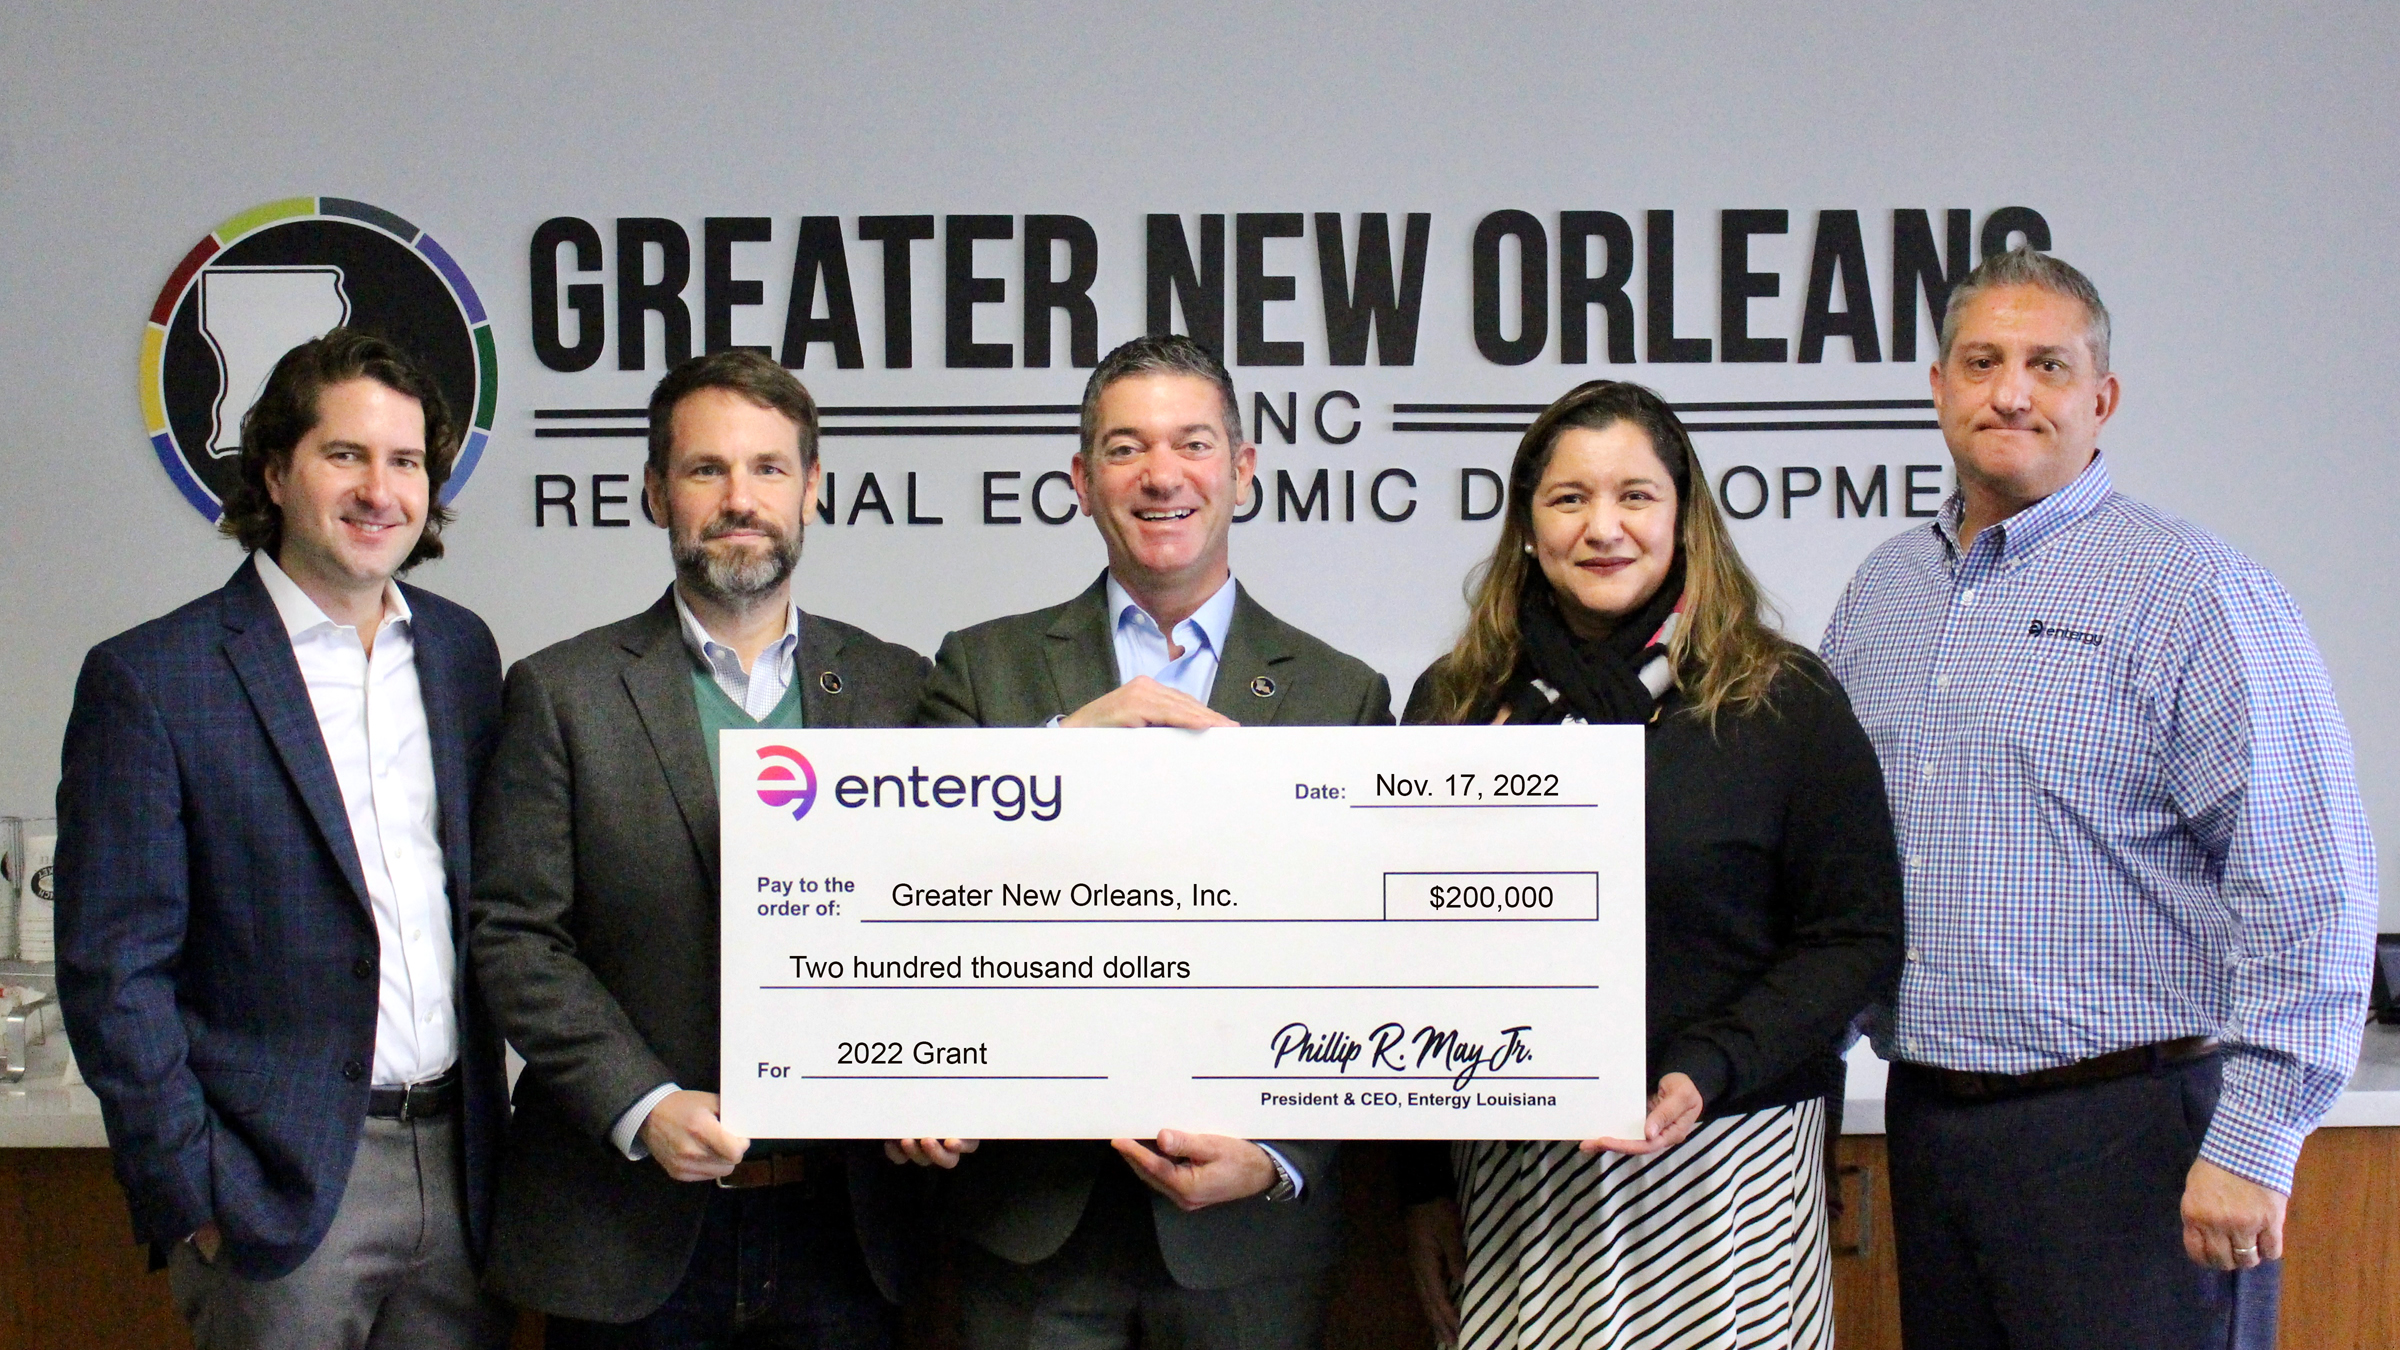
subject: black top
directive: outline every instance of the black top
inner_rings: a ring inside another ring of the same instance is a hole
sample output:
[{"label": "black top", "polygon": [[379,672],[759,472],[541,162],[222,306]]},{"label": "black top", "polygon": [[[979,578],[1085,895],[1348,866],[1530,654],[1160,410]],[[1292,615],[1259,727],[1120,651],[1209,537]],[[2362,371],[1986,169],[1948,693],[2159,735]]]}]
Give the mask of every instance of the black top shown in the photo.
[{"label": "black top", "polygon": [[[1903,951],[1901,874],[1879,762],[1837,682],[1815,657],[1801,652],[1774,684],[1766,707],[1720,711],[1713,729],[1672,689],[1647,731],[1646,787],[1648,1067],[1651,1083],[1668,1072],[1685,1072],[1700,1091],[1706,1120],[1841,1093],[1845,1080],[1838,1044],[1850,1019],[1891,986]],[[1403,722],[1427,720],[1432,669],[1413,688]]]}]

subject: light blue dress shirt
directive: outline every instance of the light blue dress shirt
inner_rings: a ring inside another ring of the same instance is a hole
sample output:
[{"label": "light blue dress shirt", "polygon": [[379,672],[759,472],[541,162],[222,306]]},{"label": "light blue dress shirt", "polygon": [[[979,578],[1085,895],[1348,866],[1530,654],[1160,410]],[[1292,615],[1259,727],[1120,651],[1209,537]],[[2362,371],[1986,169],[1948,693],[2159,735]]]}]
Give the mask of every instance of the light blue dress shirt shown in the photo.
[{"label": "light blue dress shirt", "polygon": [[1192,615],[1175,625],[1172,644],[1182,650],[1182,656],[1170,658],[1169,636],[1110,573],[1105,588],[1119,685],[1143,675],[1206,704],[1210,699],[1234,609],[1237,589],[1231,575]]}]

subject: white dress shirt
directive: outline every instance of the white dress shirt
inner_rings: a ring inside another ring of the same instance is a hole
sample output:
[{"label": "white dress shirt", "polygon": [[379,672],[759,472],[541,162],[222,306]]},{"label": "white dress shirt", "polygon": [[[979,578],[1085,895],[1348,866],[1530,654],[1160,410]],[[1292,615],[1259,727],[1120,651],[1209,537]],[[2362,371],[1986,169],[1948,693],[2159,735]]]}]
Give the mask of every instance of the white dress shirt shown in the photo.
[{"label": "white dress shirt", "polygon": [[454,1000],[457,956],[439,827],[429,728],[414,656],[411,610],[396,584],[387,583],[371,655],[355,627],[336,624],[263,550],[254,554],[257,570],[287,630],[340,789],[379,942],[380,976],[372,1085],[398,1086],[437,1078],[457,1061],[458,1041]]}]

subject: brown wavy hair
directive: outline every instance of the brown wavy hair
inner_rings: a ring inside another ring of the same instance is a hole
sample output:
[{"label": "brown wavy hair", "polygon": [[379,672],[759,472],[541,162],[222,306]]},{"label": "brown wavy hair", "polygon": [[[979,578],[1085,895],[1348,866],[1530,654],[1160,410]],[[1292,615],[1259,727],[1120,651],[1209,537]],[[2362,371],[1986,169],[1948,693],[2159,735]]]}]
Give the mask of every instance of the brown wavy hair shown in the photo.
[{"label": "brown wavy hair", "polygon": [[320,397],[326,389],[356,379],[371,379],[420,403],[424,418],[428,508],[420,539],[398,569],[401,573],[442,554],[441,529],[454,515],[441,501],[441,492],[456,463],[462,436],[434,379],[403,350],[384,338],[353,328],[339,327],[291,349],[274,365],[257,400],[242,419],[239,482],[225,501],[217,529],[249,551],[279,555],[284,521],[267,488],[269,470],[288,472],[296,446],[320,421]]},{"label": "brown wavy hair", "polygon": [[1432,720],[1454,724],[1491,716],[1522,653],[1517,616],[1525,585],[1546,582],[1526,548],[1532,541],[1531,501],[1561,436],[1570,429],[1602,430],[1621,421],[1641,428],[1674,482],[1677,498],[1675,545],[1685,582],[1684,618],[1668,645],[1676,685],[1684,694],[1687,711],[1713,724],[1719,711],[1764,706],[1775,678],[1793,663],[1799,649],[1765,623],[1759,586],[1737,553],[1686,430],[1670,406],[1651,389],[1628,382],[1597,380],[1577,386],[1544,410],[1520,440],[1510,471],[1500,533],[1492,555],[1468,574],[1470,617],[1450,653],[1435,666]]}]

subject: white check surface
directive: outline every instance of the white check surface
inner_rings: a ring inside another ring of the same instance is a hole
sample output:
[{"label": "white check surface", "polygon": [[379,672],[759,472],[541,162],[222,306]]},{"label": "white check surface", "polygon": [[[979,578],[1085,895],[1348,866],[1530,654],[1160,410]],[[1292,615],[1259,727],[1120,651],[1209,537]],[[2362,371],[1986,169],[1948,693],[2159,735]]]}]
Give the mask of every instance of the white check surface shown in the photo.
[{"label": "white check surface", "polygon": [[845,730],[722,733],[723,1118],[749,1137],[1141,1138],[1169,1128],[1261,1138],[1638,1138],[1645,1097],[1642,730],[1634,727],[1254,729],[1213,731]]}]

